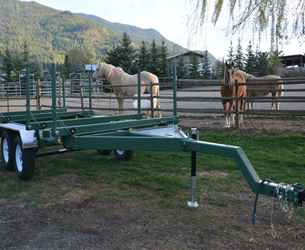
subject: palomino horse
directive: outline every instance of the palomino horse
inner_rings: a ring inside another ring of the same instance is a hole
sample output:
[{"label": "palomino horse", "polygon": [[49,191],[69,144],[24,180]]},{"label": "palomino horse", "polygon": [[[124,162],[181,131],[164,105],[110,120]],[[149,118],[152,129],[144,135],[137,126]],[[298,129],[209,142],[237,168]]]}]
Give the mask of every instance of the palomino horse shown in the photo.
[{"label": "palomino horse", "polygon": [[[220,92],[222,97],[236,97],[235,84],[235,80],[238,80],[238,83],[245,83],[245,79],[243,75],[235,71],[233,67],[233,62],[229,64],[226,61],[225,67],[223,83],[227,83],[230,85],[228,86],[221,86]],[[229,110],[232,111],[233,107],[235,110],[234,100],[230,100],[224,99],[223,98],[222,103],[225,111],[227,111],[227,102],[229,102]],[[238,97],[245,97],[246,95],[246,86],[238,86]],[[230,124],[231,114],[229,114],[225,113],[225,126],[223,127],[230,127]],[[240,110],[243,110],[243,106],[244,100],[240,100]],[[232,125],[233,124],[235,124],[234,117],[233,115]],[[242,123],[242,116],[240,119],[240,123]]]},{"label": "palomino horse", "polygon": [[[266,91],[247,90],[247,97],[254,97],[267,96],[270,92],[274,98],[274,96],[280,97],[284,95],[283,91],[277,91],[275,90],[280,90],[284,89],[284,88],[283,84],[279,84],[273,85],[266,83],[266,85],[252,85],[247,86],[247,88],[252,89],[259,89],[263,90],[266,89]],[[279,79],[282,77],[275,75],[269,75],[262,77],[256,77],[241,70],[237,69],[235,70],[240,73],[247,79]],[[271,109],[271,111],[275,105],[277,111],[278,109],[279,111],[279,102],[272,102]],[[251,104],[252,109],[254,109],[254,105],[253,102],[252,102],[247,101],[248,110],[250,107],[249,103]]]},{"label": "palomino horse", "polygon": [[[99,61],[97,65],[96,69],[91,79],[95,82],[99,78],[106,77],[111,85],[125,85],[138,84],[138,74],[130,75],[124,72],[121,68],[117,68],[109,64],[103,63]],[[138,86],[121,87],[113,87],[114,94],[118,97],[132,97],[136,94],[138,94]],[[141,84],[158,83],[158,77],[151,73],[144,71],[140,73],[141,77]],[[150,94],[150,86],[141,86],[141,94]],[[159,85],[153,85],[152,91],[155,96],[159,96]],[[119,108],[121,109],[124,108],[124,99],[118,99]],[[157,108],[160,108],[160,101],[157,97]],[[147,113],[147,118],[149,118],[149,110]],[[162,117],[160,110],[159,113],[159,117]],[[124,114],[122,110],[120,110],[120,114]]]}]

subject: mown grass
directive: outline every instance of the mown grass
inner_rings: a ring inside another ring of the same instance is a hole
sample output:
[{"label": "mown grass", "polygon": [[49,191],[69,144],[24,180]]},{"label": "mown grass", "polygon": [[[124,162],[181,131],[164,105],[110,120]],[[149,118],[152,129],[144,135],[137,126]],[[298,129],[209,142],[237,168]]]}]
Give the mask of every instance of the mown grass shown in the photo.
[{"label": "mown grass", "polygon": [[[185,195],[190,195],[190,179],[191,157],[190,152],[157,152],[137,151],[131,161],[125,162],[116,159],[114,155],[106,156],[100,156],[94,149],[59,155],[36,158],[36,169],[34,177],[31,181],[20,181],[14,173],[8,174],[5,170],[1,161],[0,166],[0,176],[1,190],[0,197],[9,197],[26,190],[33,193],[33,197],[39,196],[42,191],[35,191],[36,185],[67,174],[72,174],[86,180],[93,180],[98,183],[105,183],[113,187],[113,191],[107,191],[107,195],[112,199],[124,201],[138,196],[133,188],[139,187],[147,191],[142,191],[141,196],[158,194],[166,200],[159,200],[160,207],[174,207],[174,200],[185,199]],[[200,135],[200,140],[242,147],[261,179],[270,177],[274,182],[297,183],[305,183],[305,137],[298,134],[244,134],[237,132],[219,134],[213,133],[205,133]],[[198,176],[197,188],[199,193],[204,184],[217,191],[233,192],[245,192],[246,182],[233,159],[201,153],[197,153],[197,173],[215,170],[226,173],[226,176],[206,175]],[[210,199],[211,202],[221,207],[227,205],[227,200],[219,195],[218,199]],[[43,148],[44,152],[50,148]],[[98,195],[106,195],[105,192]]]}]

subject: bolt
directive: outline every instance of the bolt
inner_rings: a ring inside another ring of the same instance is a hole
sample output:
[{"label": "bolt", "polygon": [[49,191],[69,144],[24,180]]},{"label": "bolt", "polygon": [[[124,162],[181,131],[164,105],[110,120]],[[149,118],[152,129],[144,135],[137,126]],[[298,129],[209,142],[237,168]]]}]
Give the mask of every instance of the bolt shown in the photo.
[{"label": "bolt", "polygon": [[297,192],[295,192],[294,195],[297,196]]},{"label": "bolt", "polygon": [[294,201],[297,202],[297,199],[295,197]]},{"label": "bolt", "polygon": [[59,135],[59,131],[55,131],[55,135]]},{"label": "bolt", "polygon": [[31,129],[33,127],[30,125],[28,125],[28,129]]}]

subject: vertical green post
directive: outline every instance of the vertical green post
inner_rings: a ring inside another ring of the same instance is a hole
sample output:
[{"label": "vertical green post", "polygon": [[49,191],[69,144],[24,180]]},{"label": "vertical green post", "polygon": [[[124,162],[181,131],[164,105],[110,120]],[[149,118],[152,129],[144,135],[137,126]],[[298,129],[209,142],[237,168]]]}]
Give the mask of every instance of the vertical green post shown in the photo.
[{"label": "vertical green post", "polygon": [[237,78],[235,81],[235,91],[236,103],[235,107],[236,105],[235,109],[236,113],[235,115],[236,117],[235,116],[236,122],[236,128],[238,129],[240,128],[239,121],[239,97],[238,90],[239,86]]},{"label": "vertical green post", "polygon": [[141,112],[141,71],[142,70],[138,69],[138,114],[142,113]]},{"label": "vertical green post", "polygon": [[92,97],[91,82],[92,67],[91,65],[91,70],[89,72],[89,110],[91,114],[92,108]]},{"label": "vertical green post", "polygon": [[30,122],[30,72],[28,66],[26,69],[26,107],[27,105],[26,114],[26,124],[28,125]]},{"label": "vertical green post", "polygon": [[65,109],[66,108],[65,95],[65,77],[63,77],[62,85],[62,89],[63,101],[63,108]]},{"label": "vertical green post", "polygon": [[173,66],[173,102],[174,116],[177,116],[177,104],[176,89],[176,66]]},{"label": "vertical green post", "polygon": [[52,115],[53,127],[53,131],[55,131],[57,127],[56,114],[55,115],[56,109],[56,78],[55,63],[52,63],[52,108],[53,110]]}]

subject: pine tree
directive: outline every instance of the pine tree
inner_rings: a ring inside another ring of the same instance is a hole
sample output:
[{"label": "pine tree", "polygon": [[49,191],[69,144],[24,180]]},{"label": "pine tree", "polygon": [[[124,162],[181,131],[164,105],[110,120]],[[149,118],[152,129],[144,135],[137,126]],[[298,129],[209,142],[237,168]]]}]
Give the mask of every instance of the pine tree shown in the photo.
[{"label": "pine tree", "polygon": [[23,74],[23,66],[18,50],[15,50],[13,59],[14,69],[14,70],[16,74],[13,78],[14,78],[13,81],[19,81],[19,75],[22,74]]},{"label": "pine tree", "polygon": [[258,66],[257,64],[258,68],[258,76],[264,76],[269,74],[270,70],[268,57],[268,53],[266,52],[258,52]]},{"label": "pine tree", "polygon": [[160,53],[159,58],[161,59],[160,62],[160,74],[159,76],[167,77],[169,74],[169,67],[167,59],[168,55],[168,49],[166,45],[165,47],[165,42],[166,41],[162,40],[162,46],[160,48]]},{"label": "pine tree", "polygon": [[205,59],[204,63],[202,67],[202,75],[204,79],[209,79],[211,76],[211,67],[210,60],[208,55],[208,51],[206,49],[205,54]]},{"label": "pine tree", "polygon": [[228,50],[229,55],[228,53],[228,59],[226,60],[230,63],[233,62],[234,58],[234,53],[232,41],[230,41],[229,52]]},{"label": "pine tree", "polygon": [[70,61],[69,54],[66,52],[64,60],[63,70],[64,76],[67,79],[71,78],[70,77],[70,73],[74,72],[72,70],[72,66]]},{"label": "pine tree", "polygon": [[182,53],[180,56],[176,70],[176,74],[178,79],[186,79],[187,75],[187,70],[183,55]]},{"label": "pine tree", "polygon": [[1,65],[0,70],[5,72],[7,74],[2,76],[3,79],[8,82],[12,82],[13,81],[13,77],[12,75],[14,68],[14,66],[12,56],[10,51],[8,47],[6,47],[4,54],[3,56],[2,54],[2,61],[3,59],[2,66]]},{"label": "pine tree", "polygon": [[256,60],[255,55],[253,51],[251,41],[249,41],[249,44],[247,48],[246,60],[245,67],[245,71],[249,74],[255,75],[256,71]]},{"label": "pine tree", "polygon": [[155,41],[155,39],[153,39],[153,41],[149,50],[150,52],[150,57],[149,72],[150,72],[158,76],[159,76],[160,72],[159,54],[159,49],[156,44]]},{"label": "pine tree", "polygon": [[271,54],[270,61],[270,74],[274,75],[277,74],[279,68],[281,64],[281,59],[279,57],[282,52],[283,51],[278,52],[278,50],[276,50]]},{"label": "pine tree", "polygon": [[30,73],[33,74],[34,74],[34,78],[35,80],[40,79],[42,73],[42,69],[39,63],[38,59],[35,59],[35,60],[31,62],[30,67]]},{"label": "pine tree", "polygon": [[119,65],[120,61],[119,53],[118,51],[118,47],[114,45],[113,45],[112,49],[109,50],[109,52],[106,48],[105,52],[106,50],[106,55],[104,59],[105,63],[110,64],[116,67]]},{"label": "pine tree", "polygon": [[138,56],[138,66],[141,70],[142,71],[147,71],[149,66],[150,59],[150,55],[149,50],[145,41],[143,40],[141,45],[139,49]]},{"label": "pine tree", "polygon": [[200,62],[196,53],[194,52],[193,51],[193,55],[191,63],[189,66],[189,75],[190,79],[198,79],[200,78],[199,65]]},{"label": "pine tree", "polygon": [[23,50],[22,61],[23,67],[24,69],[28,67],[30,67],[30,55],[29,46],[26,40],[24,40],[23,45]]},{"label": "pine tree", "polygon": [[236,52],[234,59],[234,64],[235,68],[239,68],[240,70],[244,70],[244,56],[242,50],[241,40],[239,38]]},{"label": "pine tree", "polygon": [[133,74],[137,73],[136,56],[137,56],[136,51],[136,50],[131,44],[131,40],[129,36],[128,36],[126,32],[124,32],[121,45],[118,46],[119,61],[119,65],[118,66],[122,68],[125,72],[129,74]]}]

